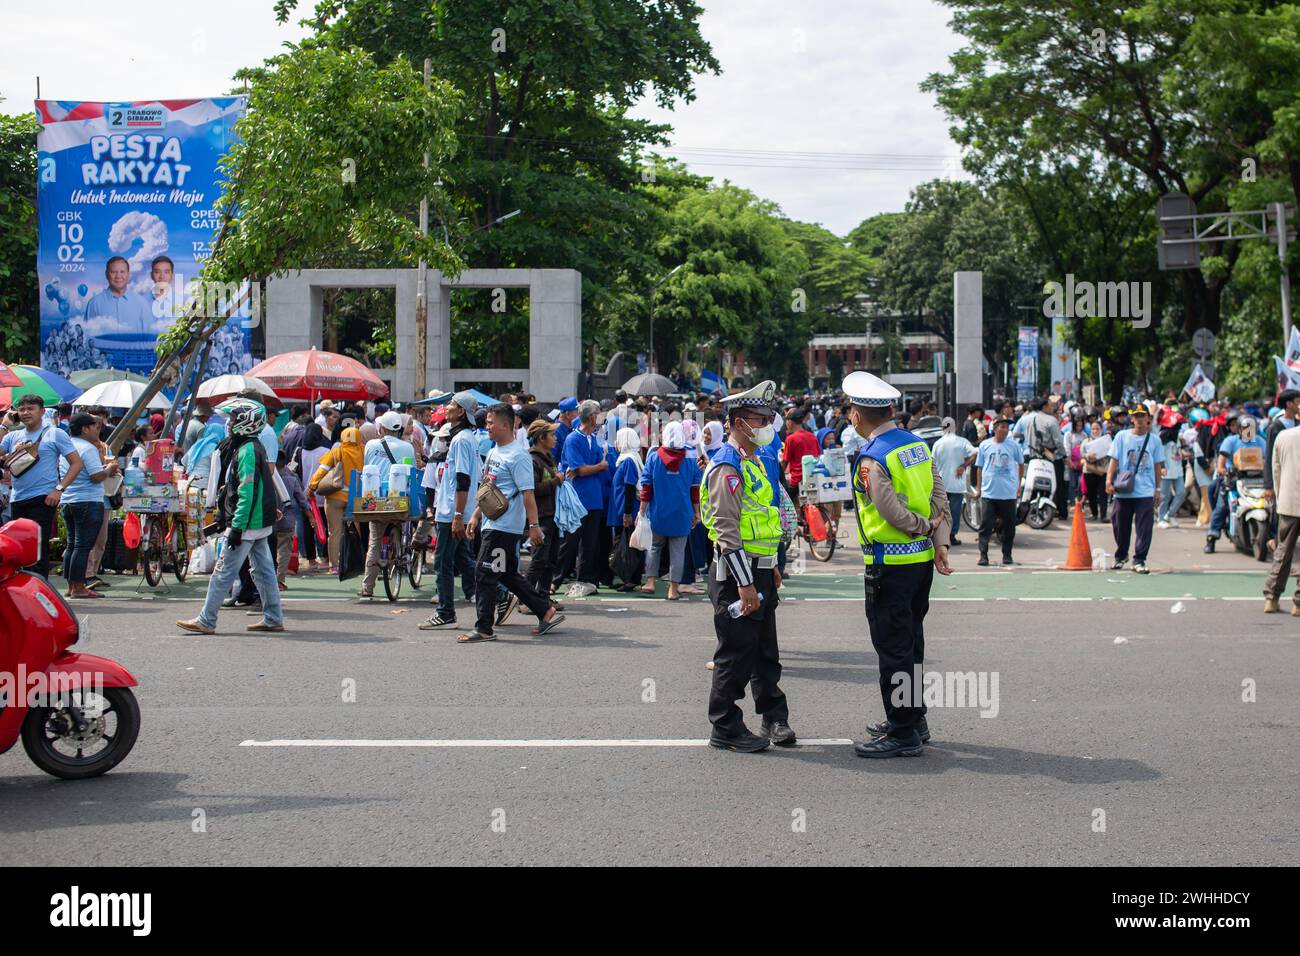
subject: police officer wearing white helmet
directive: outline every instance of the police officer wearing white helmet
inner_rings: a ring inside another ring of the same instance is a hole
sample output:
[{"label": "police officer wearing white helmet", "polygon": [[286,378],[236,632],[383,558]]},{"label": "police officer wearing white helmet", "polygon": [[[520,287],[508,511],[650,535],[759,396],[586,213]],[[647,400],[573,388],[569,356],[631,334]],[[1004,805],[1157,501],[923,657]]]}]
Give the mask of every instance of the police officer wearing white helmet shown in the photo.
[{"label": "police officer wearing white helmet", "polygon": [[872,758],[921,755],[923,743],[930,738],[920,679],[924,653],[923,621],[928,609],[933,573],[951,574],[948,556],[950,517],[945,486],[924,440],[892,422],[900,391],[872,374],[858,370],[845,377],[842,388],[851,403],[850,421],[864,441],[852,469],[856,523],[865,566],[865,604],[871,639],[879,659],[879,680],[886,720],[867,726],[868,742],[854,744],[857,755]]},{"label": "police officer wearing white helmet", "polygon": [[[775,614],[781,578],[776,564],[782,529],[772,487],[756,450],[772,443],[775,385],[767,380],[746,391],[723,398],[731,433],[705,469],[701,489],[701,516],[711,543],[709,591],[717,640],[709,701],[709,718],[713,726],[710,746],[747,753],[765,750],[770,743],[792,747],[797,737],[788,724],[788,703],[778,684],[781,674]],[[737,701],[743,699],[746,685],[750,686],[762,724],[759,736],[749,731]]]},{"label": "police officer wearing white helmet", "polygon": [[[388,481],[392,465],[410,464],[414,475],[415,449],[411,443],[401,438],[404,423],[402,415],[390,410],[379,416],[375,423],[380,436],[367,442],[364,452],[364,464],[378,466],[381,483]],[[357,597],[363,600],[371,599],[379,572],[380,552],[385,520],[370,521],[370,532],[367,550],[364,578]],[[404,521],[405,517],[395,517],[390,521]]]}]

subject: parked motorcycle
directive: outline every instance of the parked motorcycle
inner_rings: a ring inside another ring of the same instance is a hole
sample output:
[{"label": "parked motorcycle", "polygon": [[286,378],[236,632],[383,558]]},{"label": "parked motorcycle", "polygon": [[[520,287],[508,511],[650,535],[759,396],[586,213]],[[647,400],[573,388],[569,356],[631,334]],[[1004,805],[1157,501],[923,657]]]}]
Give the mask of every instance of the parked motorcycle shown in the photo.
[{"label": "parked motorcycle", "polygon": [[[1026,463],[1017,506],[1016,525],[1023,523],[1036,530],[1043,530],[1050,526],[1056,515],[1054,496],[1056,488],[1055,470],[1051,461],[1036,457]],[[984,513],[984,500],[968,492],[963,500],[962,519],[971,530],[978,532]]]},{"label": "parked motorcycle", "polygon": [[1265,497],[1262,473],[1243,474],[1232,482],[1229,491],[1229,535],[1236,548],[1243,553],[1251,554],[1259,561],[1263,562],[1271,560],[1269,545],[1271,522],[1271,502]]},{"label": "parked motorcycle", "polygon": [[38,561],[41,529],[30,519],[16,519],[0,528],[0,754],[7,752],[20,737],[27,754],[43,771],[68,780],[102,775],[120,763],[132,749],[140,728],[140,710],[131,689],[139,683],[124,667],[109,659],[67,650],[80,638],[78,619],[58,592],[41,576],[22,570]]}]

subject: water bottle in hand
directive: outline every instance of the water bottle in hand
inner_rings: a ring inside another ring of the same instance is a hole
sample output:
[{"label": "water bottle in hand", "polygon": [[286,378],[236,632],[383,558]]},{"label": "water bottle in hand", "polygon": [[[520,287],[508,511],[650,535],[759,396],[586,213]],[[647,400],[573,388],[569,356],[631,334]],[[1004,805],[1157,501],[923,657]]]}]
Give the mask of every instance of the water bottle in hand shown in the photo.
[{"label": "water bottle in hand", "polygon": [[[738,599],[729,605],[727,609],[730,617],[737,619],[742,616],[742,601]],[[760,606],[763,600],[763,595],[760,591],[757,596]]]}]

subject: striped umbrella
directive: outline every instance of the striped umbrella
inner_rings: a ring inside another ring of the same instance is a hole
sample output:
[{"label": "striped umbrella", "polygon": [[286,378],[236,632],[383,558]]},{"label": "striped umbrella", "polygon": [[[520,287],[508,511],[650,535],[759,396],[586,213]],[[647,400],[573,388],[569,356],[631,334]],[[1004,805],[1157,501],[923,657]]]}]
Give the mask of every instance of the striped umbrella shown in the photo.
[{"label": "striped umbrella", "polygon": [[8,407],[24,394],[35,394],[41,397],[48,406],[53,406],[66,401],[70,402],[81,394],[82,390],[55,373],[37,367],[25,365],[14,365],[9,368],[23,383],[19,386],[0,387],[0,406]]},{"label": "striped umbrella", "polygon": [[79,388],[87,389],[105,382],[116,381],[128,381],[146,383],[150,380],[142,375],[121,370],[109,368],[110,369],[89,369],[74,371],[68,375],[68,379],[71,383]]},{"label": "striped umbrella", "polygon": [[0,361],[0,387],[21,386],[23,381],[4,363]]}]

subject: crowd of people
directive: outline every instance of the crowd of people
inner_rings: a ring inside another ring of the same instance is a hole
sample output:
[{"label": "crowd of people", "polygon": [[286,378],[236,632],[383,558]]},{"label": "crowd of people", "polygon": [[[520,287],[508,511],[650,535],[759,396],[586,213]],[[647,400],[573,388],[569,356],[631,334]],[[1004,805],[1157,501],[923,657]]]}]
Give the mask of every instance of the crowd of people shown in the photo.
[{"label": "crowd of people", "polygon": [[[273,419],[252,390],[217,408],[200,400],[191,419],[173,435],[198,530],[214,508],[219,528],[254,519],[246,501],[223,517],[218,501],[224,488],[239,490],[240,468],[276,493],[264,525],[239,529],[247,542],[267,538],[265,553],[250,545],[230,579],[214,574],[216,606],[268,606],[267,593],[286,589],[295,543],[299,572],[340,575],[353,475],[373,465],[385,482],[393,465],[408,464],[423,490],[424,507],[411,542],[427,554],[435,583],[434,612],[420,626],[429,630],[457,626],[456,578],[462,599],[474,603],[474,626],[461,639],[488,640],[521,603],[536,617],[542,633],[562,621],[564,597],[583,598],[600,589],[660,594],[671,601],[702,592],[710,556],[700,511],[702,474],[729,434],[723,403],[715,396],[661,398],[618,395],[601,402],[568,397],[547,413],[530,394],[504,394],[490,406],[461,391],[443,405],[321,402],[287,407]],[[994,535],[1000,540],[1003,566],[1013,564],[1016,527],[1023,519],[1022,482],[1029,462],[1045,460],[1053,477],[1052,508],[1061,521],[1079,507],[1090,521],[1111,521],[1115,567],[1147,573],[1153,528],[1172,528],[1189,519],[1206,532],[1204,551],[1212,554],[1230,519],[1228,490],[1238,470],[1254,466],[1271,495],[1273,444],[1296,422],[1300,393],[1287,390],[1268,407],[1225,400],[1183,402],[1175,395],[1113,407],[1089,406],[1050,395],[970,409],[961,422],[939,417],[936,403],[918,400],[898,409],[897,423],[927,438],[950,505],[950,545],[959,546],[960,515],[978,526],[979,565],[985,565]],[[115,420],[106,408],[46,408],[38,396],[24,396],[6,415],[0,452],[31,451],[33,466],[6,474],[0,487],[8,515],[32,517],[45,529],[39,570],[47,574],[57,508],[65,519],[63,574],[72,598],[94,598],[108,585],[99,572],[111,508],[107,491],[132,457],[144,454],[165,429],[161,413],[142,423],[115,457],[104,443]],[[773,504],[799,503],[804,462],[840,446],[851,463],[865,442],[850,420],[851,402],[839,392],[778,398],[774,418],[755,444],[773,491]],[[368,533],[357,599],[372,599],[380,567],[380,534]],[[484,508],[480,488],[499,491],[500,515]],[[204,609],[198,627],[210,631],[216,616]],[[1279,542],[1276,508],[1269,543]]]}]

